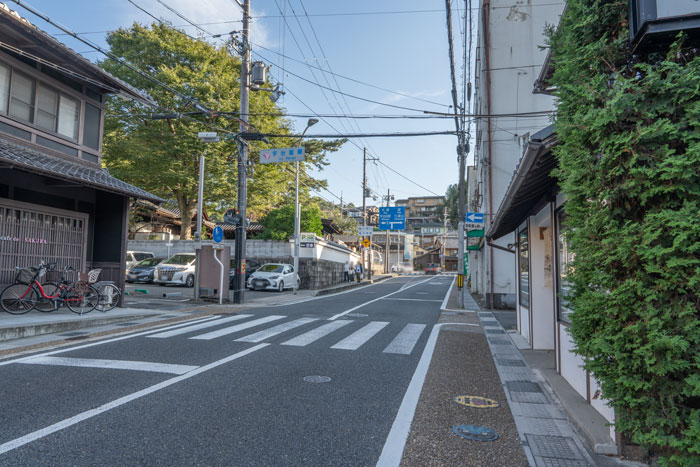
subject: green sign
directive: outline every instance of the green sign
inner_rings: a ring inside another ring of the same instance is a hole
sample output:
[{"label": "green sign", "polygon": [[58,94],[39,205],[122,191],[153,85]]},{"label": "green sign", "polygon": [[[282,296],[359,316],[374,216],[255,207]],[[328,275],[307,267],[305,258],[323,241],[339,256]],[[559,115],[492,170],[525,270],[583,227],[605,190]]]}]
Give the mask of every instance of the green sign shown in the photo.
[{"label": "green sign", "polygon": [[464,263],[463,261],[464,267],[464,276],[467,277],[468,275],[468,253],[465,252],[464,255]]},{"label": "green sign", "polygon": [[471,230],[467,231],[467,237],[470,238],[475,238],[484,237],[484,229],[479,229],[481,230]]},{"label": "green sign", "polygon": [[468,251],[478,251],[480,250],[480,246],[478,245],[468,245],[467,248]]}]

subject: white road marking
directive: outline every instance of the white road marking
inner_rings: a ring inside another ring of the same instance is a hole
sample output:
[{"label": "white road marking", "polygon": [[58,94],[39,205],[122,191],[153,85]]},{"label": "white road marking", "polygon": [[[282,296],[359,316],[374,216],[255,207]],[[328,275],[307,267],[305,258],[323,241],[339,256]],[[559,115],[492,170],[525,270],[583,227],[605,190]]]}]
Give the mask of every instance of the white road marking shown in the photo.
[{"label": "white road marking", "polygon": [[22,362],[24,364],[30,364],[81,367],[115,369],[167,373],[181,375],[198,368],[197,366],[136,361],[93,359],[58,357],[47,356],[30,358]]},{"label": "white road marking", "polygon": [[419,282],[413,284],[407,287],[403,287],[397,291],[388,294],[369,301],[337,314],[328,319],[330,322],[336,319],[354,311],[370,304],[401,292],[409,288],[422,284],[431,280],[432,279],[426,279],[426,280]]},{"label": "white road marking", "polygon": [[340,320],[325,324],[308,332],[282,343],[281,345],[302,346],[308,345],[338,329],[352,322],[352,320]]},{"label": "white road marking", "polygon": [[416,292],[416,294],[422,295],[426,295],[430,293],[425,292]]},{"label": "white road marking", "polygon": [[285,316],[275,315],[265,317],[230,327],[191,337],[189,339],[205,340],[209,340],[233,333],[253,327],[269,322],[285,318]]},{"label": "white road marking", "polygon": [[452,291],[454,285],[457,278],[455,277],[454,277],[441,305],[441,311],[447,311],[446,306]]},{"label": "white road marking", "polygon": [[142,332],[127,335],[101,341],[84,344],[79,346],[69,347],[43,353],[38,355],[0,362],[0,366],[16,363],[22,363],[24,360],[41,356],[45,356],[67,352],[91,347],[132,338],[162,331],[191,325],[192,322],[202,322],[212,320],[216,318],[216,316],[212,316],[194,320],[189,320],[185,323],[180,323],[163,327],[159,327]]},{"label": "white road marking", "polygon": [[389,322],[372,321],[360,329],[331,347],[333,349],[356,350],[389,324]]},{"label": "white road marking", "polygon": [[402,402],[377,463],[377,467],[398,467],[400,463],[423,384],[428,370],[439,332],[442,326],[451,325],[467,325],[480,326],[476,324],[456,323],[441,323],[435,325],[432,330],[420,359]]},{"label": "white road marking", "polygon": [[440,302],[443,300],[435,299],[429,299],[409,298],[386,298],[385,300],[406,301],[412,301],[433,302]]},{"label": "white road marking", "polygon": [[280,324],[269,329],[260,331],[256,333],[236,339],[237,342],[246,342],[257,343],[270,338],[287,331],[317,320],[316,318],[301,318],[296,320]]},{"label": "white road marking", "polygon": [[409,355],[412,351],[426,326],[425,324],[411,324],[406,325],[402,330],[387,347],[382,351],[385,353]]},{"label": "white road marking", "polygon": [[204,323],[196,324],[178,329],[146,336],[150,338],[166,338],[187,333],[201,329],[215,326],[229,322],[246,318],[253,315],[248,314],[243,314],[225,318],[217,319]]},{"label": "white road marking", "polygon": [[0,445],[0,455],[47,436],[125,404],[177,383],[188,379],[224,364],[242,357],[261,349],[269,344],[261,344],[200,367],[183,375],[177,376],[152,386],[120,398],[56,423]]}]

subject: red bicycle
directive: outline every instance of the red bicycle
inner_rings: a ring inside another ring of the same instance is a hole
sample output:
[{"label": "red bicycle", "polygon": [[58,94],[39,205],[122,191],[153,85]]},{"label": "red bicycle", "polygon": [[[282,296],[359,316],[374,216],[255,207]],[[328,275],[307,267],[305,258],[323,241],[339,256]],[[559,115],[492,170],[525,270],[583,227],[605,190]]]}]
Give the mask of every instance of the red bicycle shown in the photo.
[{"label": "red bicycle", "polygon": [[[5,288],[0,295],[0,305],[4,311],[13,314],[24,314],[35,308],[39,311],[46,312],[55,311],[64,304],[73,312],[79,314],[89,313],[98,305],[100,297],[99,291],[85,280],[70,282],[63,280],[58,284],[52,283],[41,284],[38,279],[44,276],[46,272],[55,269],[56,263],[46,264],[42,262],[39,266],[27,268],[17,268],[15,283]],[[64,268],[64,272],[74,270],[70,266]]]}]

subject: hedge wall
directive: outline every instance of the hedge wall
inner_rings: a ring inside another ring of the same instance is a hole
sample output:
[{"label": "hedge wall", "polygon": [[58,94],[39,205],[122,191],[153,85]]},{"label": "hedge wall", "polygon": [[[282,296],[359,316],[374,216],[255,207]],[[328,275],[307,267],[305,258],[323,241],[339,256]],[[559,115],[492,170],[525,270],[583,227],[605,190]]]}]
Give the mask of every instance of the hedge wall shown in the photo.
[{"label": "hedge wall", "polygon": [[700,56],[682,36],[662,51],[639,56],[630,53],[626,0],[570,0],[558,30],[549,32],[556,70],[553,79],[559,104],[557,117],[559,178],[562,191],[567,195],[568,235],[575,258],[572,269],[573,297],[572,333],[577,351],[587,361],[586,366],[600,381],[604,397],[610,400],[616,411],[616,429],[637,444],[647,447],[665,465],[700,465],[700,98]]}]

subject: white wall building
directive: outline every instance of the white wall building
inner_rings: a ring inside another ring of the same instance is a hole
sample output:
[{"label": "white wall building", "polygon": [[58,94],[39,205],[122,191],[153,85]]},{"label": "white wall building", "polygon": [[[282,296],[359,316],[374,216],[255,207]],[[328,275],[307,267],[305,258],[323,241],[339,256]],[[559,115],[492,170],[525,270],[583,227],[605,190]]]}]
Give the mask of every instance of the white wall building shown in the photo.
[{"label": "white wall building", "polygon": [[[476,178],[470,189],[470,202],[466,210],[485,213],[485,228],[488,229],[509,185],[530,135],[549,125],[550,117],[545,113],[554,109],[553,97],[533,93],[533,86],[548,52],[539,48],[546,45],[544,33],[546,25],[558,23],[565,3],[553,4],[548,0],[509,1],[503,0],[482,0],[480,9],[476,61],[474,105],[473,112],[478,115],[491,115],[491,118],[476,118],[475,164]],[[516,301],[515,266],[515,254],[484,245],[479,251],[469,253],[469,267],[471,278],[471,292],[486,298],[486,303],[497,308],[515,308]],[[507,248],[511,239],[495,239],[497,245]],[[544,112],[533,117],[531,112]]]}]

